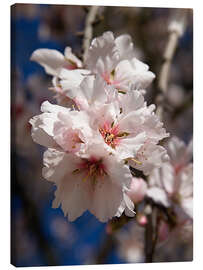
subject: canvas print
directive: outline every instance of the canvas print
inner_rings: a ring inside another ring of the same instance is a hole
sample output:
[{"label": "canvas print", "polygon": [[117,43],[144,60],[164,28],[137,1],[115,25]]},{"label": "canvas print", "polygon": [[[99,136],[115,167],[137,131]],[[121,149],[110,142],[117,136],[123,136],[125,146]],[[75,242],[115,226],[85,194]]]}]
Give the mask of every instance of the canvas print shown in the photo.
[{"label": "canvas print", "polygon": [[193,13],[192,9],[106,6],[54,5],[42,4],[16,4],[11,6],[11,264],[21,267],[38,266],[85,265],[193,261]]}]

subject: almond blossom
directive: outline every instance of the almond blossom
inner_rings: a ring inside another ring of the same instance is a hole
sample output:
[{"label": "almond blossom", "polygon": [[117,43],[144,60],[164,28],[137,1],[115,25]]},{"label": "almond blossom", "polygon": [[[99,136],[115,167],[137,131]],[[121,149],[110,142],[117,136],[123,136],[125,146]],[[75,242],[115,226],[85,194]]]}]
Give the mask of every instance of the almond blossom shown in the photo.
[{"label": "almond blossom", "polygon": [[[49,148],[44,155],[44,163],[43,176],[48,180],[55,183],[57,187],[55,194],[55,199],[52,206],[55,208],[61,206],[65,216],[68,215],[69,221],[73,221],[80,216],[87,210],[88,210],[98,218],[101,222],[105,222],[112,218],[115,215],[119,216],[122,212],[122,210],[118,215],[118,209],[125,199],[125,195],[124,191],[129,185],[132,177],[129,168],[123,162],[119,162],[113,155],[109,155],[109,153],[101,142],[97,142],[88,145],[88,150],[79,156]],[[128,210],[133,213],[133,208]]]},{"label": "almond blossom", "polygon": [[88,124],[89,119],[85,112],[74,111],[64,107],[57,105],[50,104],[48,101],[45,101],[41,107],[42,114],[33,117],[30,121],[32,128],[32,137],[35,142],[39,144],[49,148],[53,148],[65,151],[71,152],[75,152],[84,147],[86,142],[92,135],[91,130]]},{"label": "almond blossom", "polygon": [[[128,216],[134,216],[134,204],[142,199],[145,195],[146,187],[143,182],[143,190],[135,192],[135,180],[131,173],[131,167],[139,170],[148,175],[153,169],[161,166],[168,158],[166,151],[159,143],[163,138],[169,137],[155,113],[155,105],[147,106],[142,91],[154,78],[154,74],[148,70],[148,66],[136,58],[133,44],[129,35],[123,35],[115,39],[111,32],[106,32],[100,37],[93,40],[89,50],[87,60],[84,64],[72,54],[71,49],[67,47],[63,55],[55,50],[41,49],[35,51],[30,58],[42,65],[47,73],[53,76],[51,89],[56,94],[57,106],[46,101],[41,104],[41,113],[30,120],[32,127],[32,137],[34,141],[48,149],[44,155],[44,165],[43,174],[44,178],[54,183],[57,187],[53,207],[61,206],[64,213],[71,222],[88,210],[104,223],[113,217],[119,217],[124,213]],[[137,194],[135,199],[132,192]]]},{"label": "almond blossom", "polygon": [[30,59],[40,64],[45,70],[47,74],[54,76],[58,76],[62,69],[64,68],[68,70],[73,70],[78,68],[82,68],[82,62],[72,53],[72,49],[70,47],[66,47],[64,53],[64,55],[60,52],[56,50],[52,49],[38,49],[33,52]]},{"label": "almond blossom", "polygon": [[90,122],[91,128],[97,132],[99,136],[102,136],[106,144],[116,151],[120,158],[127,159],[130,165],[143,171],[147,176],[153,168],[161,166],[162,162],[166,161],[168,158],[166,151],[163,147],[158,145],[158,142],[169,135],[163,127],[163,125],[153,111],[154,111],[155,107],[154,105],[147,106],[143,96],[139,91],[132,91],[125,94],[119,94],[114,87],[107,85],[103,79],[99,76],[87,76],[78,87],[67,92],[67,94],[77,105],[80,110],[85,110],[89,115],[91,120]]},{"label": "almond blossom", "polygon": [[147,195],[157,202],[162,204],[166,207],[173,207],[179,218],[181,220],[186,216],[192,219],[193,215],[193,164],[191,163],[192,155],[192,140],[187,147],[184,142],[180,140],[176,137],[172,137],[168,143],[167,147],[168,153],[170,157],[170,161],[163,164],[160,169],[155,169],[149,177],[149,188],[147,192]]},{"label": "almond blossom", "polygon": [[103,35],[94,39],[93,40],[89,49],[87,59],[85,63],[85,67],[91,71],[96,74],[100,74],[103,78],[108,84],[113,85],[120,91],[125,92],[129,90],[129,88],[136,89],[144,89],[151,83],[155,76],[149,69],[148,65],[147,65],[140,61],[135,57],[135,53],[132,41],[130,35],[121,35],[115,39],[113,34],[111,31],[103,33]]},{"label": "almond blossom", "polygon": [[65,47],[64,55],[60,52],[56,50],[50,49],[38,49],[33,52],[30,59],[40,64],[45,69],[46,73],[53,76],[52,83],[52,87],[48,88],[55,93],[55,97],[57,101],[57,103],[63,106],[70,107],[74,104],[71,99],[67,97],[61,86],[60,78],[66,90],[79,85],[83,79],[85,75],[89,73],[89,71],[82,69],[83,64],[80,59],[79,59],[72,53],[72,49],[69,47]]},{"label": "almond blossom", "polygon": [[[44,157],[44,163],[46,167],[44,177],[50,181],[50,175],[54,174],[51,181],[55,182],[58,188],[56,192],[56,200],[60,202],[65,215],[68,213],[69,220],[72,221],[83,213],[80,207],[85,207],[84,211],[88,210],[94,214],[101,221],[105,222],[114,216],[120,216],[124,210],[131,215],[134,215],[133,204],[126,194],[132,177],[129,167],[120,159],[112,153],[101,137],[96,137],[94,133],[88,124],[89,118],[87,114],[83,111],[76,111],[65,108],[58,105],[53,105],[48,102],[44,102],[41,107],[42,114],[34,117],[29,121],[32,125],[32,136],[34,141],[46,147],[49,147]],[[74,192],[75,189],[75,197],[72,199],[80,201],[73,207],[73,202],[69,200],[69,192]],[[76,189],[76,184],[80,178],[81,184],[81,188]],[[103,198],[104,194],[106,194],[109,189],[109,197]],[[64,196],[61,190],[65,190],[67,192]],[[88,196],[88,200],[84,196]],[[83,198],[86,202],[82,202]]]}]

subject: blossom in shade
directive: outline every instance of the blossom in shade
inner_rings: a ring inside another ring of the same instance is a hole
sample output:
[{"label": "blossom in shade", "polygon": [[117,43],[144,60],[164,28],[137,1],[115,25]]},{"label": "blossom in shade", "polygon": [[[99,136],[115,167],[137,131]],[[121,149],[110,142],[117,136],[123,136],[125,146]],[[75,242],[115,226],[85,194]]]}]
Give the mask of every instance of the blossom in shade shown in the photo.
[{"label": "blossom in shade", "polygon": [[169,162],[164,163],[160,169],[154,169],[149,178],[149,188],[147,192],[147,195],[157,202],[162,204],[166,207],[173,207],[176,213],[179,220],[181,220],[187,217],[192,218],[193,216],[193,165],[191,161],[192,157],[192,140],[187,147],[185,143],[176,137],[172,137],[169,141],[167,147],[168,153],[170,158]]}]

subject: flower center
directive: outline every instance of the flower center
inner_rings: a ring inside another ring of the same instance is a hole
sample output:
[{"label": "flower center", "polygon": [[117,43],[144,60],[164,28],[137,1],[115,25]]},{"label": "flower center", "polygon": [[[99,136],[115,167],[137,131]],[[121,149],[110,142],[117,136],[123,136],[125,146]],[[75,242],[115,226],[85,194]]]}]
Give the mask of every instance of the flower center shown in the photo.
[{"label": "flower center", "polygon": [[113,124],[105,123],[102,128],[101,126],[99,129],[100,133],[104,139],[105,143],[114,148],[120,143],[122,137],[128,136],[130,134],[126,132],[120,132],[119,129],[119,125],[114,125],[114,122],[111,123]]},{"label": "flower center", "polygon": [[77,69],[77,64],[73,61],[70,59],[65,57],[66,62],[64,66],[64,68],[69,69],[67,70],[72,70]]},{"label": "flower center", "polygon": [[106,170],[105,172],[105,167],[102,161],[102,159],[99,159],[99,160],[93,157],[89,159],[84,159],[82,163],[79,164],[78,169],[77,169],[72,172],[73,174],[82,172],[86,174],[85,175],[83,179],[81,180],[86,181],[87,179],[91,179],[95,184],[95,181],[99,178],[103,177],[103,176],[107,175]]}]

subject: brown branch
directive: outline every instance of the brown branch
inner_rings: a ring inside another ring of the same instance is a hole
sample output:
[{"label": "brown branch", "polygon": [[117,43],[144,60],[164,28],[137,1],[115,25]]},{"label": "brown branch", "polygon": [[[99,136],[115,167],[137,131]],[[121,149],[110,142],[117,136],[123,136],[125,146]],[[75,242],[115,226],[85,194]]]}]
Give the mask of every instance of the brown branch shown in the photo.
[{"label": "brown branch", "polygon": [[91,6],[87,15],[85,23],[84,35],[83,42],[83,59],[84,63],[87,57],[88,52],[90,45],[91,40],[93,35],[93,25],[96,19],[97,14],[99,9],[99,6]]}]

